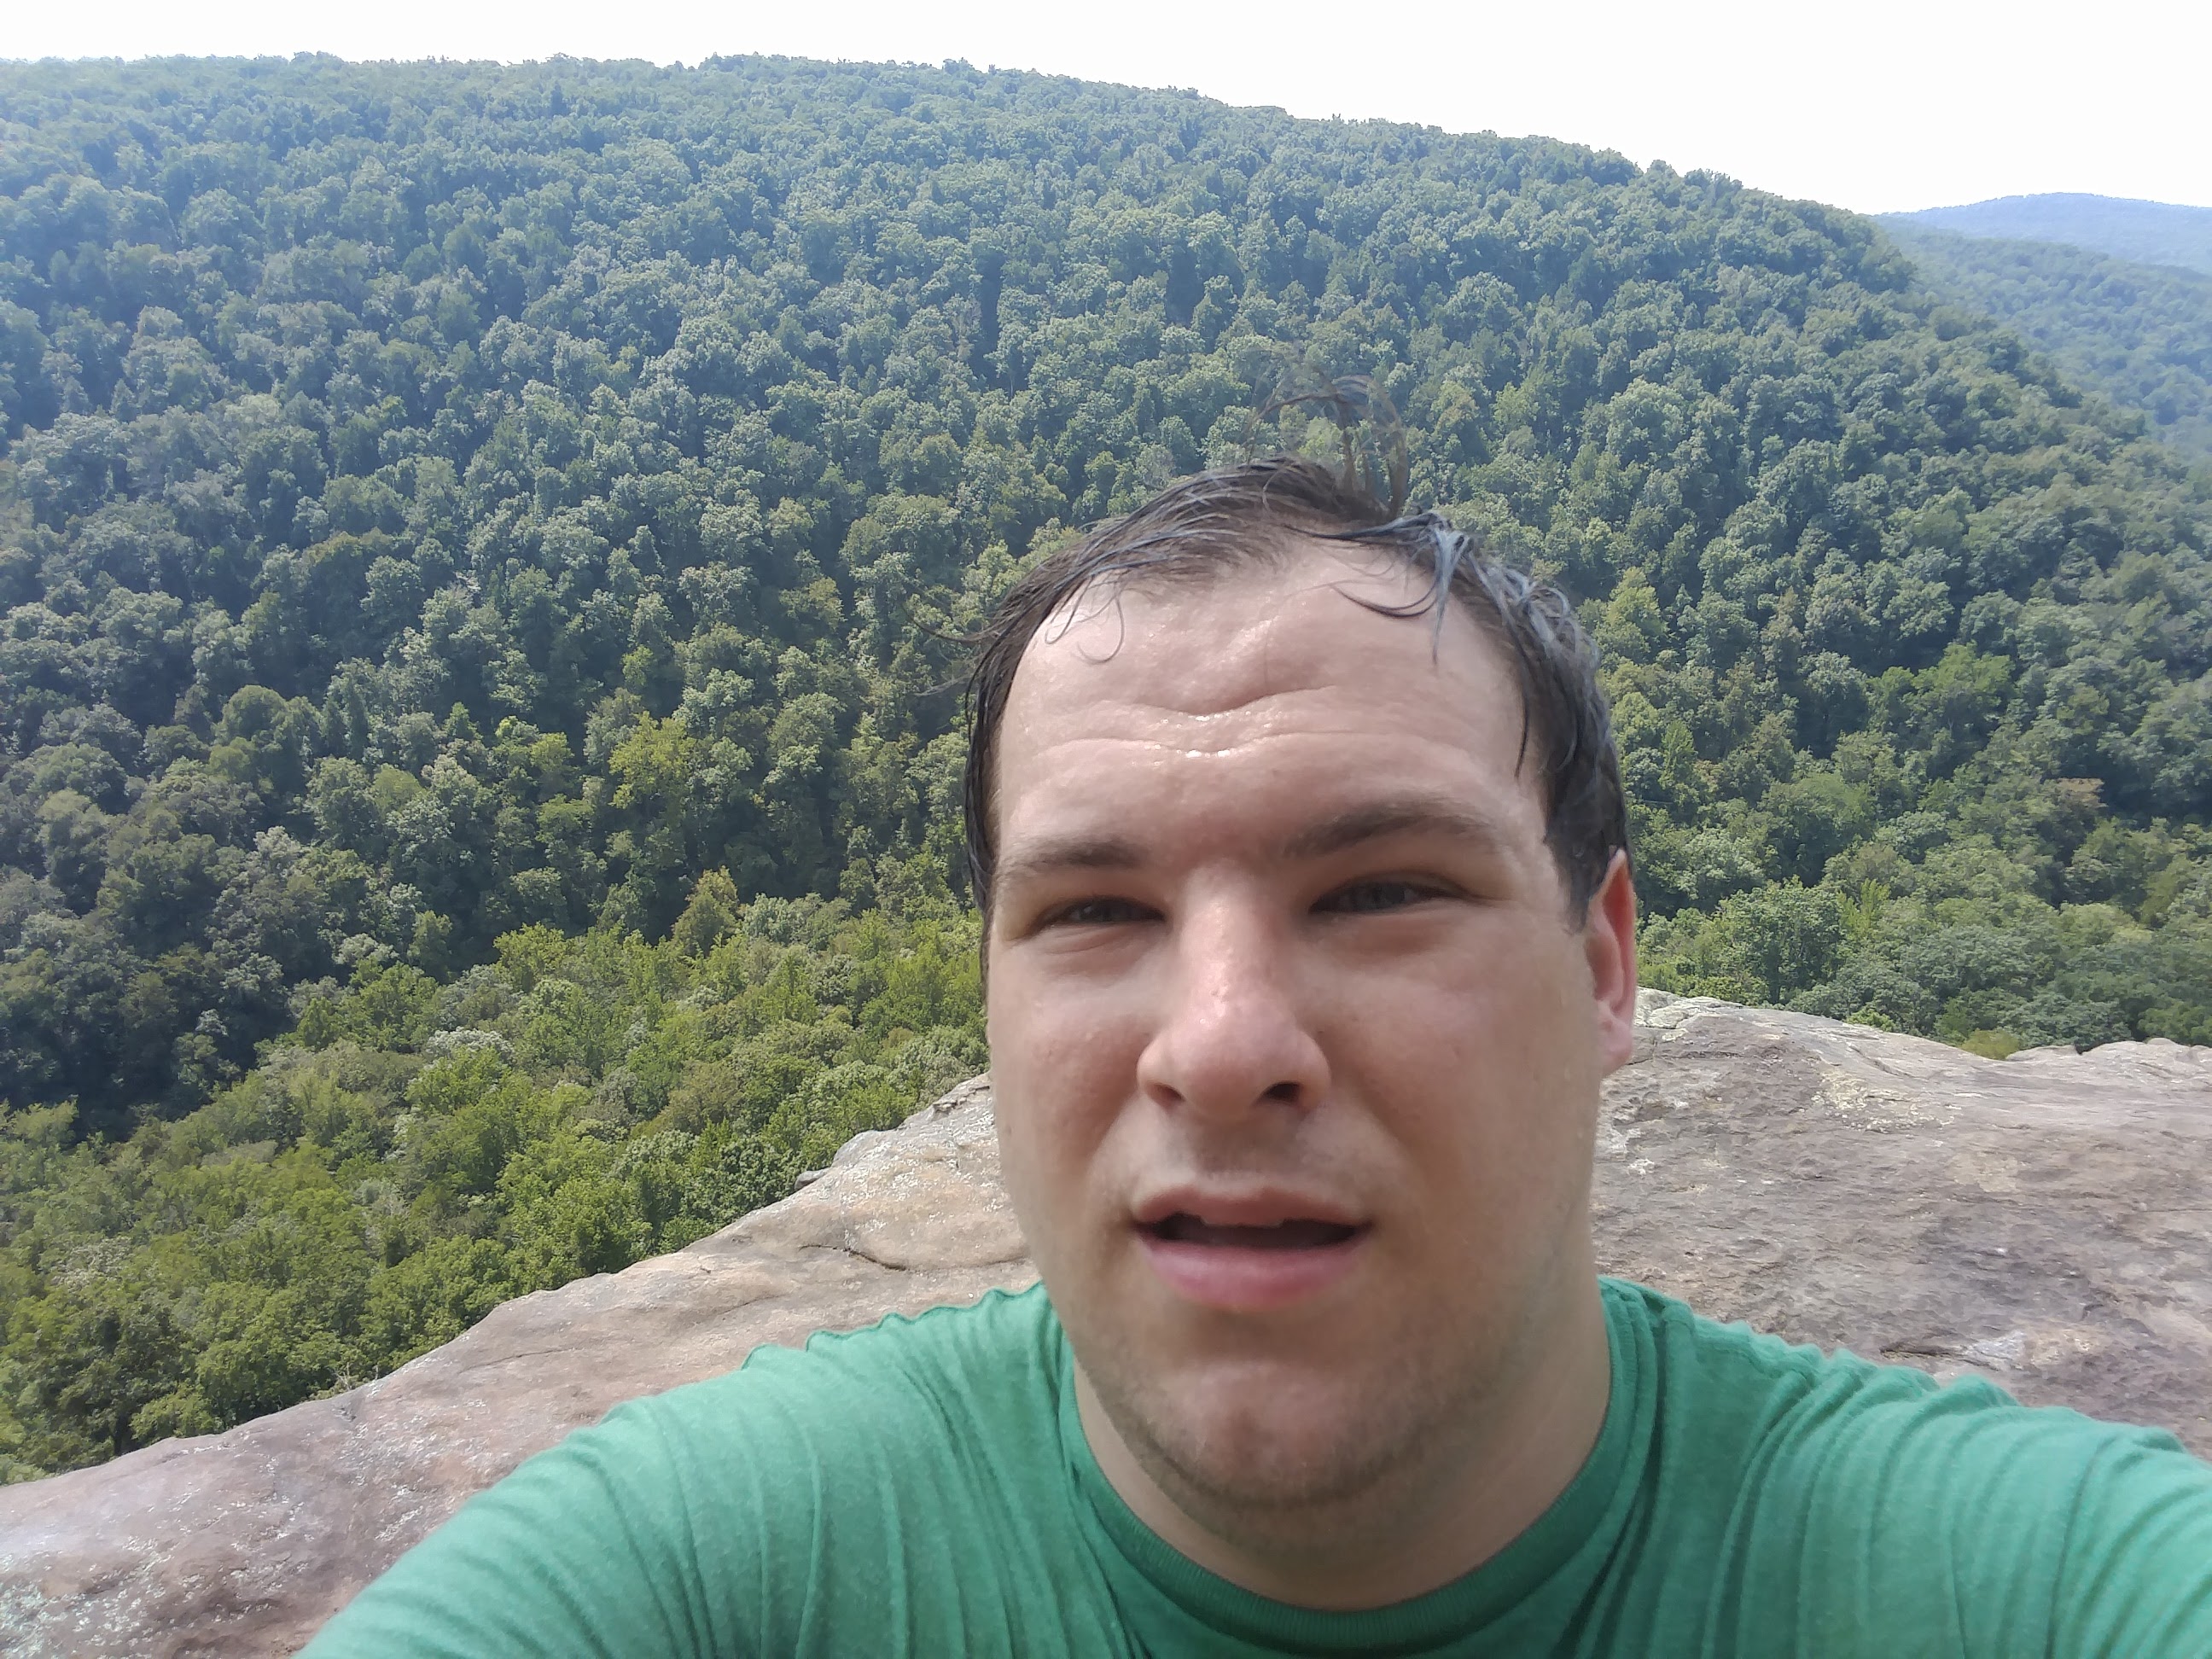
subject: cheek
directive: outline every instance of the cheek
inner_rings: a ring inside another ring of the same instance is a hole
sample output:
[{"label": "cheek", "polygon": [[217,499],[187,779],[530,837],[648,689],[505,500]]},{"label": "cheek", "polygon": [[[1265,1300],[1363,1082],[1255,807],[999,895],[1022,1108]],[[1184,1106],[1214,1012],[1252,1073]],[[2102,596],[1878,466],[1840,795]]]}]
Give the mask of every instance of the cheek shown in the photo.
[{"label": "cheek", "polygon": [[1130,1022],[1106,1017],[1103,999],[1054,995],[1029,981],[994,971],[987,1015],[1004,1179],[1034,1243],[1038,1230],[1065,1230],[1087,1208],[1085,1188],[1097,1182],[1103,1148],[1132,1097],[1142,1034]]},{"label": "cheek", "polygon": [[1572,973],[1526,949],[1507,955],[1471,954],[1446,973],[1428,973],[1377,986],[1340,1008],[1331,1063],[1344,1082],[1394,1125],[1412,1180],[1445,1194],[1480,1194],[1477,1203],[1491,1214],[1552,1204],[1559,1193],[1586,1182],[1597,1080],[1594,1033],[1586,986],[1578,1003]]},{"label": "cheek", "polygon": [[1111,996],[1069,994],[1066,990],[1003,975],[994,980],[987,1006],[987,1030],[994,1078],[1038,1105],[1057,1111],[1072,1109],[1110,1085],[1116,1070],[1133,1078],[1133,1054],[1142,1045],[1132,1019],[1117,1016]]}]

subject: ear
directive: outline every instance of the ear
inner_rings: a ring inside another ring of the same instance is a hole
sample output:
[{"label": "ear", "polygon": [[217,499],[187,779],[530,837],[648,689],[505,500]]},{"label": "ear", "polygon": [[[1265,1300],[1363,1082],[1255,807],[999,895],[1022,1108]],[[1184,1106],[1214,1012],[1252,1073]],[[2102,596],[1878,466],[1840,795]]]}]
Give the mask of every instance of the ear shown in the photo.
[{"label": "ear", "polygon": [[1603,1071],[1608,1075],[1627,1063],[1633,1054],[1637,991],[1636,902],[1628,857],[1625,851],[1616,851],[1599,889],[1591,899],[1583,929],[1583,945],[1591,975],[1595,1019]]}]

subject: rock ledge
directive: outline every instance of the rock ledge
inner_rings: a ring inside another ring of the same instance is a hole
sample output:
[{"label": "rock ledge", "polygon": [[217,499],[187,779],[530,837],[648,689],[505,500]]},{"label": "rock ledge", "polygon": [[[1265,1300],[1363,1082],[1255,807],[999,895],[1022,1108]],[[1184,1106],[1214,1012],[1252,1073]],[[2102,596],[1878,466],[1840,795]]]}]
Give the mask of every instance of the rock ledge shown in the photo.
[{"label": "rock ledge", "polygon": [[[2171,1428],[2202,1455],[2212,1449],[2212,1049],[2151,1042],[1985,1060],[1936,1043],[1798,1015],[1645,992],[1639,1000],[1638,1059],[1608,1085],[1599,1144],[1595,1209],[1602,1266],[1686,1298],[1705,1314],[1949,1375],[1984,1373],[2022,1398]],[[26,1656],[289,1654],[364,1583],[482,1487],[620,1401],[728,1370],[752,1348],[1023,1284],[1034,1276],[1000,1180],[987,1079],[977,1079],[891,1132],[860,1136],[799,1193],[678,1253],[505,1304],[459,1339],[377,1382],[210,1437],[168,1442],[94,1468],[0,1491],[0,1650]]]}]

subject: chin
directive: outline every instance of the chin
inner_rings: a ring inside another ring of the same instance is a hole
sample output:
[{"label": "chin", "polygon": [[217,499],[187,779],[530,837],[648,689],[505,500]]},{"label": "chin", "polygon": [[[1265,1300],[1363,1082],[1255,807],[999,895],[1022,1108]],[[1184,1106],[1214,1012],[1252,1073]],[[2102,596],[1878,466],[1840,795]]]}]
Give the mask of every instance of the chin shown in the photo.
[{"label": "chin", "polygon": [[1159,1483],[1207,1507],[1285,1516],[1354,1501],[1422,1454],[1429,1419],[1401,1372],[1395,1382],[1376,1372],[1316,1374],[1312,1367],[1247,1364],[1188,1366],[1122,1400],[1105,1402],[1126,1439]]}]

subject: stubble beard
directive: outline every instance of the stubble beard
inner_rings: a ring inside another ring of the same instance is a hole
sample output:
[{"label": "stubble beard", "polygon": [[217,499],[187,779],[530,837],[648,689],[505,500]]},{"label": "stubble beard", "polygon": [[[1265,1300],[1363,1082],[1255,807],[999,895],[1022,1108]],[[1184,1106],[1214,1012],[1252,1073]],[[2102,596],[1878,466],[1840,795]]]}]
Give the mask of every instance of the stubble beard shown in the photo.
[{"label": "stubble beard", "polygon": [[1103,1366],[1085,1365],[1086,1376],[1120,1439],[1154,1484],[1186,1515],[1215,1536],[1238,1547],[1282,1557],[1340,1558],[1349,1540],[1390,1535],[1407,1514],[1426,1510],[1435,1492],[1449,1486],[1481,1437],[1480,1424],[1517,1346],[1510,1334],[1488,1330],[1438,1353],[1431,1329],[1426,1364],[1420,1363],[1423,1343],[1391,1344],[1358,1375],[1286,1392],[1267,1392],[1253,1382],[1214,1384],[1198,1399],[1142,1370],[1126,1348],[1108,1352]]}]

